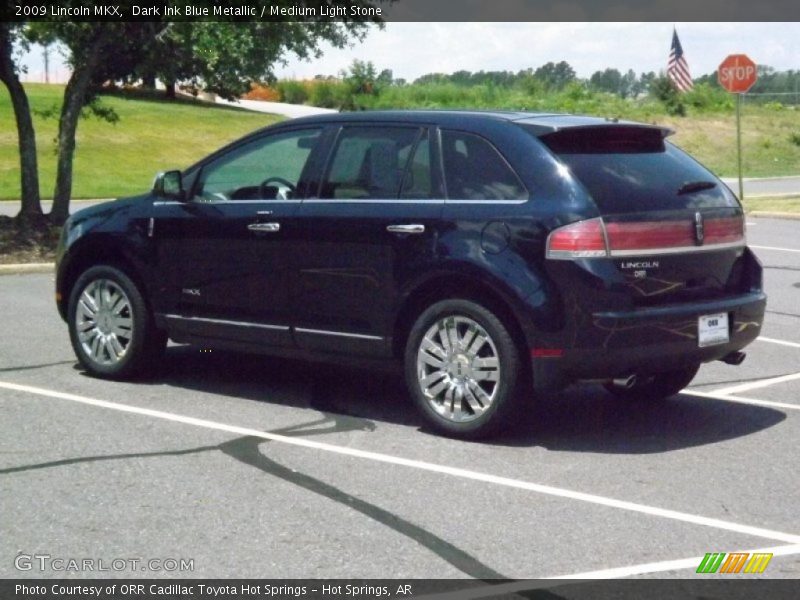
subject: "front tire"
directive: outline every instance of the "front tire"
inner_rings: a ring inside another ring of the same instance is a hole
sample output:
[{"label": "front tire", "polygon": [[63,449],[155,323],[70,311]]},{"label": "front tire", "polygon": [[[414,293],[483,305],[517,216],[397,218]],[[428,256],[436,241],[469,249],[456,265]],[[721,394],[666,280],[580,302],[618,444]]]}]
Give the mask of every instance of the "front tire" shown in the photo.
[{"label": "front tire", "polygon": [[474,302],[460,299],[451,299],[436,303],[423,312],[417,319],[410,332],[404,356],[406,384],[417,406],[430,425],[440,432],[450,436],[475,439],[498,433],[506,427],[515,411],[519,393],[524,387],[521,381],[526,372],[522,365],[519,352],[505,324],[488,309]]},{"label": "front tire", "polygon": [[610,383],[604,384],[605,389],[615,396],[625,400],[641,402],[659,402],[677,394],[689,385],[698,372],[700,365],[696,364],[691,366],[651,375],[639,379],[629,388],[620,387]]},{"label": "front tire", "polygon": [[154,364],[163,353],[166,343],[166,336],[155,328],[149,309],[137,285],[122,271],[115,267],[103,265],[91,267],[80,275],[72,289],[68,307],[68,324],[72,346],[81,365],[91,374],[108,379],[126,379],[140,373]]}]

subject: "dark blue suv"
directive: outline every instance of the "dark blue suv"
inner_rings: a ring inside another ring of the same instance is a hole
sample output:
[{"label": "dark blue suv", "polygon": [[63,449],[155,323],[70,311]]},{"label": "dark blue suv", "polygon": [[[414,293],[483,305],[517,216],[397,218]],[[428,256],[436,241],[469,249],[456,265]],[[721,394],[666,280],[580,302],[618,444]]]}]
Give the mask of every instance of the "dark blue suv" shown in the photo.
[{"label": "dark blue suv", "polygon": [[85,209],[67,221],[59,248],[56,299],[80,362],[90,373],[109,378],[130,377],[160,358],[167,341],[297,357],[402,360],[409,390],[427,420],[442,432],[470,438],[498,431],[539,395],[582,379],[600,382],[614,395],[652,401],[669,397],[688,385],[703,362],[719,360],[738,365],[744,357],[741,349],[758,337],[765,309],[761,266],[746,245],[743,207],[718,178],[666,140],[671,131],[650,125],[578,116],[508,112],[411,111],[335,114],[288,121],[246,136],[187,169],[159,174],[151,193]]}]

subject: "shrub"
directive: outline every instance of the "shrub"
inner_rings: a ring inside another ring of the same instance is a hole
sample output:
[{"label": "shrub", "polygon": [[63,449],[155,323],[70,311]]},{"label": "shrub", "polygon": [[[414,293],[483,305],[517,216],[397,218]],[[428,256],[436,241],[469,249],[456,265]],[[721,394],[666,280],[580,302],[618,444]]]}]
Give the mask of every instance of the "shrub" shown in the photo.
[{"label": "shrub", "polygon": [[650,94],[662,103],[667,113],[673,116],[686,116],[686,107],[679,92],[670,79],[662,75],[653,80],[650,87]]},{"label": "shrub", "polygon": [[699,83],[691,90],[683,94],[682,98],[688,105],[701,111],[726,111],[733,108],[733,96],[724,90],[718,87],[713,87],[707,83]]},{"label": "shrub", "polygon": [[279,101],[281,97],[280,93],[277,90],[270,86],[256,83],[251,83],[251,90],[241,97],[248,100],[273,101],[271,102]]},{"label": "shrub", "polygon": [[323,80],[313,81],[310,87],[309,102],[314,106],[326,108],[340,108],[344,103],[348,91],[344,83],[339,81]]},{"label": "shrub", "polygon": [[796,132],[792,132],[789,136],[789,140],[793,145],[798,146],[800,147],[800,133]]},{"label": "shrub", "polygon": [[283,80],[278,82],[276,86],[282,102],[292,103],[293,104],[301,104],[305,103],[309,96],[308,87],[304,82],[291,80]]}]

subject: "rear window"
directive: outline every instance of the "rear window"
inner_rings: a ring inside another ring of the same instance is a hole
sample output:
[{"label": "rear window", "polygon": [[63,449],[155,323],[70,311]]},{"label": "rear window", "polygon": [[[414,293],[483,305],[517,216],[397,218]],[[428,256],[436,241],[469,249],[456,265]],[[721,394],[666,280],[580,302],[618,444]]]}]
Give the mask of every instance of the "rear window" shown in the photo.
[{"label": "rear window", "polygon": [[735,198],[714,175],[687,154],[672,144],[664,141],[660,129],[644,127],[608,127],[567,129],[538,138],[566,164],[574,175],[590,193],[602,213],[627,213],[645,210],[660,210],[712,208],[737,206]]}]

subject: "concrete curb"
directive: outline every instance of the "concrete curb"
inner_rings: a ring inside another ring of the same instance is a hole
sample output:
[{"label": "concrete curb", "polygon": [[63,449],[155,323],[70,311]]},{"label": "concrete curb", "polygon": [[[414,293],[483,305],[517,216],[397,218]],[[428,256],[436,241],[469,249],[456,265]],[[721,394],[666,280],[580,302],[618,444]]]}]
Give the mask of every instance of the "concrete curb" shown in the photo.
[{"label": "concrete curb", "polygon": [[754,211],[746,213],[747,217],[763,218],[783,219],[790,220],[800,220],[800,213],[779,212],[761,211]]},{"label": "concrete curb", "polygon": [[20,264],[0,264],[0,276],[5,275],[9,275],[33,273],[49,273],[54,271],[55,267],[54,263],[24,263]]}]

